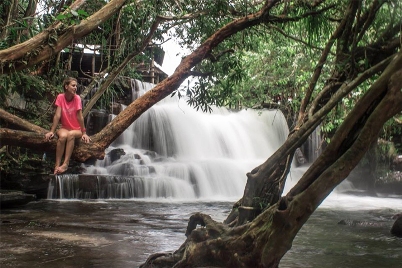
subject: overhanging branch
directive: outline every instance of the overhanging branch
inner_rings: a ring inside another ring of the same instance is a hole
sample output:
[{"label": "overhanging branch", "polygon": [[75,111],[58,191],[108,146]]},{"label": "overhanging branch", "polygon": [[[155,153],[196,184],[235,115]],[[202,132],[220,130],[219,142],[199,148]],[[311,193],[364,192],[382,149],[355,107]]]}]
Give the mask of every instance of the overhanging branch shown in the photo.
[{"label": "overhanging branch", "polygon": [[[126,0],[112,0],[94,14],[86,19],[81,21],[80,24],[71,26],[62,31],[60,36],[58,32],[63,24],[58,22],[36,36],[30,39],[25,42],[4,50],[0,50],[0,74],[6,74],[14,71],[18,71],[32,66],[42,61],[47,60],[67,46],[72,40],[80,38],[88,34],[108,19],[118,10],[123,6]],[[47,42],[49,39],[56,40],[55,44]],[[80,0],[73,4],[84,2]],[[37,53],[29,53],[34,50]]]}]

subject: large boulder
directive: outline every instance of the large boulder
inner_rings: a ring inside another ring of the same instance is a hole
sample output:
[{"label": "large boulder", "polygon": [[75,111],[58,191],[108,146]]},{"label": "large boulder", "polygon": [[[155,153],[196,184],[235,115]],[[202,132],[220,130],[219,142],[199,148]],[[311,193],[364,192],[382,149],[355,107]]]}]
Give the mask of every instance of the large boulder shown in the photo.
[{"label": "large boulder", "polygon": [[30,172],[31,173],[25,172],[20,171],[22,170],[15,169],[15,172],[11,173],[0,172],[0,190],[9,191],[18,191],[23,192],[27,194],[31,194],[35,195],[37,199],[47,198],[47,192],[50,178],[49,171],[47,174]]},{"label": "large boulder", "polygon": [[396,220],[393,225],[391,229],[391,234],[398,237],[402,237],[402,214],[398,214],[393,217],[397,219]]}]

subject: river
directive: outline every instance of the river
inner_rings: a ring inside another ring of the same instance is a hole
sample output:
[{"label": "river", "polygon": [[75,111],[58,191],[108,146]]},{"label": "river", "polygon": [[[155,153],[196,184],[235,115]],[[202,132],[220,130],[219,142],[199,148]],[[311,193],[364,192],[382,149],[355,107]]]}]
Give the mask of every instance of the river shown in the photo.
[{"label": "river", "polygon": [[[192,202],[176,200],[121,200],[112,199],[108,200],[40,200],[16,209],[1,209],[0,267],[112,267],[116,268],[137,267],[146,260],[149,254],[175,250],[185,241],[185,231],[189,217],[195,212],[202,212],[211,215],[214,220],[221,221],[227,216],[234,201],[200,200]],[[389,231],[393,223],[392,215],[399,213],[402,206],[402,199],[395,197],[384,198],[370,197],[363,197],[333,193],[319,208],[306,223],[295,239],[292,248],[282,259],[279,267],[326,267],[330,268],[341,267],[400,267],[402,260],[402,239],[391,236]],[[376,225],[352,226],[337,224],[341,220],[367,221]]]}]

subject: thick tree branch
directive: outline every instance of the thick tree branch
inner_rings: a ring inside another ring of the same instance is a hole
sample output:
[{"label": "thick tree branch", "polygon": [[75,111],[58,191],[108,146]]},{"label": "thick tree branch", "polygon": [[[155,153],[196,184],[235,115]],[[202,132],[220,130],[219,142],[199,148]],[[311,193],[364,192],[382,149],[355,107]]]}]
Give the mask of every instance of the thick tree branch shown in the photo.
[{"label": "thick tree branch", "polygon": [[375,0],[371,5],[371,6],[366,13],[362,16],[360,21],[356,24],[356,32],[358,32],[358,36],[356,42],[357,43],[361,41],[363,37],[366,33],[368,29],[372,24],[375,18],[377,13],[380,9],[382,5],[386,4],[387,1],[381,1]]},{"label": "thick tree branch", "polygon": [[[22,43],[6,49],[0,51],[0,63],[4,64],[6,61],[8,62],[21,59],[29,52],[34,49],[39,47],[46,42],[49,38],[50,33],[61,28],[63,26],[63,22],[57,21],[50,26],[45,30],[28,40]],[[71,10],[76,10],[83,5],[87,1],[83,0],[77,0],[69,7],[68,11],[63,12],[65,13]]]},{"label": "thick tree branch", "polygon": [[[14,130],[5,128],[0,128],[0,146],[8,145],[26,148],[30,149],[37,152],[55,152],[57,143],[57,139],[53,139],[50,141],[46,141],[43,133],[22,131],[18,130]],[[105,148],[102,148],[97,140],[92,139],[92,143],[83,143],[79,140],[77,141],[72,158],[80,162],[83,162],[91,157],[95,159],[103,159],[105,155]]]},{"label": "thick tree branch", "polygon": [[12,114],[11,114],[4,110],[0,108],[0,119],[5,121],[14,126],[17,128],[24,130],[43,134],[47,132],[46,130],[38,126],[18,117]]},{"label": "thick tree branch", "polygon": [[[337,139],[341,143],[334,143],[329,145],[328,152],[319,157],[323,159],[328,159],[328,154],[333,154],[334,151],[340,150],[345,153],[340,156],[333,158],[333,162],[328,168],[328,162],[324,172],[319,172],[320,175],[314,179],[313,183],[308,183],[308,187],[306,187],[306,181],[311,181],[311,174],[310,169],[305,173],[296,186],[292,189],[288,195],[293,195],[299,193],[303,196],[313,201],[315,208],[331,193],[332,189],[342,182],[362,158],[368,149],[367,145],[375,141],[384,123],[390,118],[402,110],[402,82],[399,77],[402,75],[402,68],[398,71],[394,71],[392,76],[388,79],[388,83],[383,84],[384,80],[379,82],[375,88],[379,87],[386,88],[382,92],[386,91],[385,95],[382,99],[374,108],[364,123],[364,125],[354,141],[346,151],[343,151],[340,146],[347,136],[344,128],[349,128],[354,126],[347,122],[342,125],[333,138],[341,136],[341,139]],[[356,116],[351,112],[350,120],[355,121]],[[358,113],[360,109],[355,109]],[[312,165],[311,169],[316,169]],[[373,95],[377,95],[375,92]]]},{"label": "thick tree branch", "polygon": [[54,151],[56,147],[56,139],[50,142],[45,142],[45,137],[43,133],[15,130],[4,128],[0,128],[0,142],[1,146],[6,145],[16,146],[31,149],[35,151],[42,151],[40,152],[49,151]]},{"label": "thick tree branch", "polygon": [[[54,23],[51,27],[25,42],[7,49],[0,51],[0,63],[1,67],[0,74],[4,74],[30,67],[40,62],[48,59],[59,52],[74,40],[82,37],[88,34],[108,19],[127,2],[124,0],[112,0],[97,12],[86,19],[81,21],[80,24],[71,26],[63,30],[59,35],[58,31],[64,25],[60,22]],[[86,1],[75,1],[71,8],[76,8],[76,5]],[[56,43],[49,43],[48,39],[56,39]],[[29,53],[33,51],[36,53]]]},{"label": "thick tree branch", "polygon": [[[355,88],[364,81],[364,76],[361,80],[359,76],[353,81],[342,86],[325,105],[306,121],[304,123],[298,130],[291,133],[283,145],[262,164],[249,173],[247,175],[249,182],[254,181],[253,183],[257,185],[264,179],[269,177],[274,171],[278,167],[278,163],[282,163],[283,157],[284,156],[292,155],[295,150],[302,145],[307,138],[322,120],[324,116],[336,106],[338,102],[354,88]],[[259,190],[252,187],[248,188],[248,182],[247,184],[243,198],[242,205],[252,207],[254,202],[253,197],[257,195],[253,192]],[[399,63],[402,67],[402,55],[400,52],[388,66],[386,69],[395,71]],[[388,79],[392,75],[391,71],[384,71],[385,74],[381,75],[382,79]],[[375,86],[383,80],[378,79]],[[376,93],[381,92],[380,88],[375,90]],[[336,157],[337,153],[334,152],[331,156]],[[322,163],[317,166],[320,167],[324,167]],[[317,160],[315,163],[319,163]]]}]

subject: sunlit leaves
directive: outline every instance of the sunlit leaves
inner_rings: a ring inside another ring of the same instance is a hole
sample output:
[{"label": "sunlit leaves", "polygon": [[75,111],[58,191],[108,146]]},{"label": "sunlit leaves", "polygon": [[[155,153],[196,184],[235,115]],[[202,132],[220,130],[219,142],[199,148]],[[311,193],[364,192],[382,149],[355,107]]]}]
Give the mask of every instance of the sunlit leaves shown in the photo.
[{"label": "sunlit leaves", "polygon": [[56,19],[61,21],[67,25],[79,24],[81,20],[86,18],[89,16],[87,12],[84,10],[76,10],[78,11],[73,10],[69,10],[69,12],[61,14],[56,15]]}]

